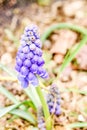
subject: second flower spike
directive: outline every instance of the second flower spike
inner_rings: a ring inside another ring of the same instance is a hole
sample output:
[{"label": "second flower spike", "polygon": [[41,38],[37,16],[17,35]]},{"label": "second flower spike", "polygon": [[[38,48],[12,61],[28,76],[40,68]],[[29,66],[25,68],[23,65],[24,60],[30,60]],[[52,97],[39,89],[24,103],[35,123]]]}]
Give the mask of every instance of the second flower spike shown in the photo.
[{"label": "second flower spike", "polygon": [[61,113],[60,101],[60,97],[59,93],[58,88],[55,84],[52,84],[49,89],[49,93],[47,95],[47,102],[49,109],[50,113],[56,115],[60,115]]}]

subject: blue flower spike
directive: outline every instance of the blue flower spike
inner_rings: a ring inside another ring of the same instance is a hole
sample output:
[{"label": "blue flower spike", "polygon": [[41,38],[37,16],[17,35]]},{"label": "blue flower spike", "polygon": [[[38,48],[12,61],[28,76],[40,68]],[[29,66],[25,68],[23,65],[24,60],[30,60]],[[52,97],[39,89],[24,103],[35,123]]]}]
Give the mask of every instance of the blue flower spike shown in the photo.
[{"label": "blue flower spike", "polygon": [[48,92],[47,96],[46,100],[47,98],[47,103],[49,108],[50,114],[53,114],[57,116],[61,114],[61,110],[60,101],[60,97],[59,93],[58,88],[55,84],[52,84],[49,89],[49,94]]},{"label": "blue flower spike", "polygon": [[[24,34],[22,34],[21,39],[21,44],[18,50],[16,58],[16,63],[15,68],[18,73],[18,79],[21,83],[21,86],[24,88],[28,87],[29,84],[32,84],[34,86],[38,86],[38,81],[37,76],[41,76],[40,77],[45,79],[48,78],[48,74],[46,70],[45,70],[43,66],[45,62],[44,61],[42,57],[42,49],[41,51],[42,44],[40,40],[40,36],[38,32],[38,27],[35,25],[29,25],[31,26],[27,26],[24,30]],[[39,69],[40,68],[42,69]]]},{"label": "blue flower spike", "polygon": [[39,130],[46,130],[46,126],[44,116],[43,110],[41,106],[39,108],[38,106],[37,112],[37,116],[38,126]]}]

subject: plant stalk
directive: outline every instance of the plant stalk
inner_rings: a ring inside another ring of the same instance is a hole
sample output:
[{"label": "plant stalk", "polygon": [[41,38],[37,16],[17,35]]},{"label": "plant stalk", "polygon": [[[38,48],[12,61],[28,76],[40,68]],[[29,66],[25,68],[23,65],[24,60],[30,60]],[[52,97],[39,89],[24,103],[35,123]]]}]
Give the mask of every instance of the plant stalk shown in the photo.
[{"label": "plant stalk", "polygon": [[51,118],[47,104],[45,100],[42,92],[40,86],[36,87],[36,89],[42,104],[44,114],[46,123],[46,126],[47,130],[51,130],[52,126],[52,123]]}]

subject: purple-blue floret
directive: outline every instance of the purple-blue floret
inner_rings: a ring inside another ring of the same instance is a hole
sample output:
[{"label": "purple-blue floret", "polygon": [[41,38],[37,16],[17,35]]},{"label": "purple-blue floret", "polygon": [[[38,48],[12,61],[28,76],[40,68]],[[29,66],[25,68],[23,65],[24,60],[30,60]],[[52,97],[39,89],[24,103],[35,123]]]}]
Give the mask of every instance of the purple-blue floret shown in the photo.
[{"label": "purple-blue floret", "polygon": [[38,126],[39,130],[46,130],[46,126],[45,122],[44,115],[42,107],[38,107],[37,112],[37,118]]},{"label": "purple-blue floret", "polygon": [[38,32],[38,27],[35,25],[30,25],[25,28],[24,33],[21,37],[21,44],[18,50],[16,58],[16,64],[15,69],[17,70],[18,74],[18,79],[21,83],[21,86],[24,88],[28,87],[29,84],[31,84],[35,86],[39,85],[38,84],[38,80],[37,78],[38,74],[41,78],[48,78],[48,74],[46,70],[43,67],[44,63],[45,63],[42,57],[42,49],[41,51],[42,44],[40,38],[40,36]]},{"label": "purple-blue floret", "polygon": [[61,110],[60,101],[60,97],[59,92],[57,86],[53,84],[54,85],[51,85],[49,89],[49,93],[47,95],[47,102],[49,109],[50,113],[53,114],[57,115],[57,116],[61,114]]}]

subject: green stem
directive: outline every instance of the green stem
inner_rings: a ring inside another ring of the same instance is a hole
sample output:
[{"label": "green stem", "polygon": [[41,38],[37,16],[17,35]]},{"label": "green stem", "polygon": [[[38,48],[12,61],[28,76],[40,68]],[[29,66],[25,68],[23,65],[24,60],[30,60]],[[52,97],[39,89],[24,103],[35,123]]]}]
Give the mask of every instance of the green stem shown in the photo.
[{"label": "green stem", "polygon": [[41,41],[44,42],[52,32],[56,29],[70,29],[74,31],[76,31],[84,35],[87,35],[87,29],[84,28],[79,26],[68,23],[58,23],[60,24],[53,25],[46,30],[42,35],[41,37]]},{"label": "green stem", "polygon": [[81,40],[79,44],[74,50],[70,56],[66,59],[66,62],[65,59],[59,70],[59,75],[61,73],[68,64],[68,63],[72,61],[73,57],[74,58],[81,48],[87,41],[87,35],[85,35],[82,40]]},{"label": "green stem", "polygon": [[50,115],[48,107],[43,95],[43,94],[40,87],[38,87],[40,86],[36,87],[36,89],[41,101],[44,113],[46,124],[46,126],[47,130],[51,130],[52,126],[51,118]]},{"label": "green stem", "polygon": [[39,99],[39,97],[37,93],[35,88],[33,86],[29,86],[29,88],[24,89],[24,90],[27,95],[32,101],[34,103],[36,110],[40,104],[41,106],[41,103]]}]

